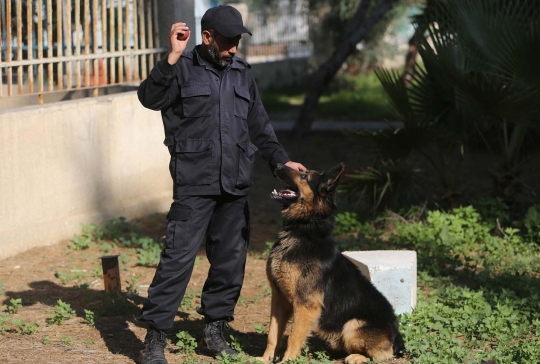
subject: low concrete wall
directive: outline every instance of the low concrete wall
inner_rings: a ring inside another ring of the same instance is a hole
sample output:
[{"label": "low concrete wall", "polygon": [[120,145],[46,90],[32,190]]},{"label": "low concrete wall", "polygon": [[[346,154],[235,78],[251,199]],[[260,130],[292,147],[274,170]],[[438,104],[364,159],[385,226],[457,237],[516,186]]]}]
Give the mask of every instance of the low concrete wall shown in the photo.
[{"label": "low concrete wall", "polygon": [[41,106],[33,106],[0,112],[0,259],[14,255],[29,248],[53,244],[71,237],[81,229],[80,223],[101,223],[107,218],[119,216],[131,218],[169,209],[172,196],[172,183],[168,170],[168,153],[162,142],[164,137],[160,113],[145,109],[139,104],[135,91],[120,94],[62,102]]},{"label": "low concrete wall", "polygon": [[308,73],[308,58],[300,58],[298,59],[290,59],[264,63],[257,63],[250,65],[252,66],[251,70],[257,84],[259,90],[265,90],[274,88],[291,87],[303,87],[307,85]]}]

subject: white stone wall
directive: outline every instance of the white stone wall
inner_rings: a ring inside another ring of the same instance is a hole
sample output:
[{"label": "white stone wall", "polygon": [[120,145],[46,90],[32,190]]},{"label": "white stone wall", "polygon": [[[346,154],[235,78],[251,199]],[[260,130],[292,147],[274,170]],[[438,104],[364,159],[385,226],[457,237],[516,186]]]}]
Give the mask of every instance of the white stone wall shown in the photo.
[{"label": "white stone wall", "polygon": [[164,136],[160,113],[145,109],[140,104],[134,91],[120,94],[55,103],[42,106],[31,106],[0,112],[0,259],[13,255],[33,247],[54,244],[72,237],[74,233],[80,233],[82,223],[101,223],[108,218],[122,216],[130,218],[168,210],[172,197],[172,183],[168,170],[169,155],[166,148],[162,143]]}]

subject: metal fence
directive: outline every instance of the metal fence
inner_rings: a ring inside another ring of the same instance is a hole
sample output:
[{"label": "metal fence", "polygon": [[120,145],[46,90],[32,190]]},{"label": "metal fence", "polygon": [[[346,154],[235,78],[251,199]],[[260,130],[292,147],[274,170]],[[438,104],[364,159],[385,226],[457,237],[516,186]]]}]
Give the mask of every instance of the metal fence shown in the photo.
[{"label": "metal fence", "polygon": [[276,9],[267,9],[249,14],[248,19],[249,26],[253,33],[253,37],[249,39],[249,43],[246,47],[246,51],[248,60],[253,63],[270,61],[284,59],[310,57],[312,48],[309,35],[308,8],[308,3],[304,0],[280,0]]},{"label": "metal fence", "polygon": [[157,0],[0,0],[1,59],[0,64],[0,99],[16,95],[39,94],[39,103],[43,103],[43,94],[54,91],[87,88],[94,88],[94,95],[98,95],[98,87],[139,81],[147,76],[160,54],[167,50],[159,47],[157,24]]}]

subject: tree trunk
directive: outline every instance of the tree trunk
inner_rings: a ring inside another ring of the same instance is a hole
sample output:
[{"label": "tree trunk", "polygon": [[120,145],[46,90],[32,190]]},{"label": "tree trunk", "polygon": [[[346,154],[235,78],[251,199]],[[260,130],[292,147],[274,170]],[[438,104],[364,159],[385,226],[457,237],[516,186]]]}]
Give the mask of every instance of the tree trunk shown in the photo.
[{"label": "tree trunk", "polygon": [[408,86],[414,74],[416,64],[416,60],[418,52],[418,45],[419,37],[425,32],[425,28],[421,29],[420,27],[416,29],[414,35],[410,39],[408,43],[408,50],[405,58],[405,62],[404,71],[402,75],[402,79]]},{"label": "tree trunk", "polygon": [[[414,34],[410,39],[408,43],[409,47],[406,56],[405,62],[404,71],[402,75],[402,80],[408,85],[413,77],[415,70],[419,43],[426,30],[428,26],[426,21],[423,16],[417,23],[417,27]],[[435,5],[435,0],[427,0],[425,7],[424,6],[423,14],[425,14],[433,9]]]},{"label": "tree trunk", "polygon": [[397,0],[385,0],[370,13],[369,17],[366,18],[368,12],[371,5],[371,0],[362,0],[356,12],[346,33],[345,40],[339,44],[331,57],[325,62],[320,67],[312,76],[306,95],[306,96],[293,130],[297,135],[304,135],[309,133],[312,124],[316,117],[316,108],[320,97],[341,66],[350,54],[355,50],[356,46],[369,32],[372,28],[393,6]]}]

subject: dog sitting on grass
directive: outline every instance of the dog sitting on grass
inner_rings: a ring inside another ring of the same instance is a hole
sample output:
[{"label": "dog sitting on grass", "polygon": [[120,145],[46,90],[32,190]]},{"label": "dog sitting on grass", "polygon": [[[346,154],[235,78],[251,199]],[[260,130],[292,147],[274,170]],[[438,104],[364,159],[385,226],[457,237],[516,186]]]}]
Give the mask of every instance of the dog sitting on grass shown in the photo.
[{"label": "dog sitting on grass", "polygon": [[388,301],[359,270],[353,263],[339,252],[331,236],[334,226],[335,199],[339,180],[345,165],[340,164],[321,174],[315,171],[299,172],[279,164],[275,175],[288,187],[281,191],[273,191],[270,197],[282,204],[283,224],[278,240],[272,248],[267,264],[267,274],[272,291],[270,325],[266,350],[260,360],[267,364],[273,361],[289,319],[293,317],[287,348],[281,362],[297,357],[311,332],[316,333],[327,345],[331,351],[343,354],[346,363],[365,363],[368,357],[379,361],[399,356],[405,347],[392,306]]}]

